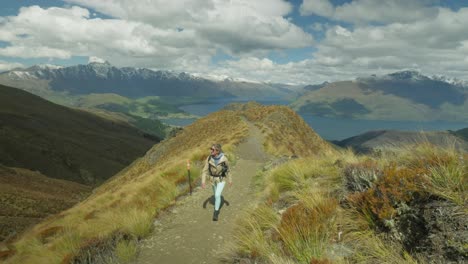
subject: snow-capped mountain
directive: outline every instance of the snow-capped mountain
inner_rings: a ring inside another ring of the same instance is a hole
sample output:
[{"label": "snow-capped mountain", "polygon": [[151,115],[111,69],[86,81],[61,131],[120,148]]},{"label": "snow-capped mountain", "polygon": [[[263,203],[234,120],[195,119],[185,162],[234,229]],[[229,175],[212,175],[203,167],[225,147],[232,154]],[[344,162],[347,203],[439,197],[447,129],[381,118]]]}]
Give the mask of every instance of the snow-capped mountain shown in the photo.
[{"label": "snow-capped mountain", "polygon": [[369,77],[362,77],[355,79],[358,81],[415,81],[413,82],[422,81],[436,81],[445,83],[457,86],[468,87],[468,81],[458,79],[441,75],[426,76],[419,72],[414,70],[409,70],[405,71],[401,71],[384,75],[382,76],[372,75]]}]

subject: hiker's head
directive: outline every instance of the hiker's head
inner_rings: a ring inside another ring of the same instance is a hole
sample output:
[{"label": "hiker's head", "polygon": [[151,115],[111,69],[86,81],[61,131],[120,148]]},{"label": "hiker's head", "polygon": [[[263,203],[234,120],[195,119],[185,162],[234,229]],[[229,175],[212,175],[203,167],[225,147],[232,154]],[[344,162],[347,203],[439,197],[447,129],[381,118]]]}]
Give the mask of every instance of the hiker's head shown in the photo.
[{"label": "hiker's head", "polygon": [[212,155],[217,155],[222,152],[222,148],[220,144],[213,144],[210,149]]}]

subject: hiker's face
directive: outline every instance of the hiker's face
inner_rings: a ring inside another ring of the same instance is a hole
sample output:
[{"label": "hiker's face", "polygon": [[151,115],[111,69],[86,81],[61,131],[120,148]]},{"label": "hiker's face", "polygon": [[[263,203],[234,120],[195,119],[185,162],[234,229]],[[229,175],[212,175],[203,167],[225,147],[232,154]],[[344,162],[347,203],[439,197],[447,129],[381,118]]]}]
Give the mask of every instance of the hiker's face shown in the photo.
[{"label": "hiker's face", "polygon": [[218,154],[218,150],[213,147],[209,150],[211,151],[211,155],[214,156]]}]

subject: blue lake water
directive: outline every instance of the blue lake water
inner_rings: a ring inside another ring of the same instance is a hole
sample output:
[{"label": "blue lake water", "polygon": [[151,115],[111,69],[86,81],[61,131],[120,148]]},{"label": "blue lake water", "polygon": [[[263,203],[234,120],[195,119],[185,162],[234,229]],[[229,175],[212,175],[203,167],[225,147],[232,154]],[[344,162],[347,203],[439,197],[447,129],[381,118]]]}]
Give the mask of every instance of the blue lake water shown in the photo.
[{"label": "blue lake water", "polygon": [[[409,121],[362,120],[344,119],[320,117],[309,114],[300,114],[303,119],[323,138],[329,140],[340,140],[373,130],[393,130],[416,131],[433,131],[456,130],[468,127],[468,122],[462,122],[434,121],[427,122]],[[179,108],[193,115],[204,116],[221,109],[234,100],[230,99],[221,99],[208,104],[200,104],[186,105]],[[163,121],[169,124],[183,126],[193,123],[196,119],[172,119]],[[287,101],[275,99],[255,100],[266,105],[278,104],[283,105],[288,105]],[[238,99],[234,102],[247,102],[247,99]]]}]

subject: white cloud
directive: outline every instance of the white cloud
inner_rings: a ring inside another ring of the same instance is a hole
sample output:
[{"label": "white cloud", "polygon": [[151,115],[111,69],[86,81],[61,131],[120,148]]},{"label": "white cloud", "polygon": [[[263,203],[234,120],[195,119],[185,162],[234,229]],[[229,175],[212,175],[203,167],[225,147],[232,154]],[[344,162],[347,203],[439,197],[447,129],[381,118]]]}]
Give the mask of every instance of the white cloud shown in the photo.
[{"label": "white cloud", "polygon": [[107,60],[94,56],[90,56],[88,60],[88,63],[105,63],[106,61]]},{"label": "white cloud", "polygon": [[11,70],[15,68],[20,68],[24,67],[24,65],[20,63],[16,63],[8,62],[0,60],[0,72],[7,71]]},{"label": "white cloud", "polygon": [[226,53],[235,54],[257,52],[261,52],[265,50],[304,47],[312,43],[313,38],[299,27],[293,24],[283,17],[292,12],[292,4],[282,0],[242,0],[234,1],[214,0],[210,1],[200,0],[167,1],[163,0],[149,0],[144,3],[130,0],[110,0],[105,2],[85,0],[65,0],[70,3],[79,4],[96,10],[110,16],[131,21],[135,21],[150,25],[156,28],[166,30],[182,29],[186,31],[190,31],[196,44],[220,48]]},{"label": "white cloud", "polygon": [[[426,74],[442,74],[465,79],[468,62],[468,8],[462,8],[456,11],[426,6],[427,2],[411,0],[404,8],[403,2],[398,0],[382,1],[380,6],[376,5],[376,1],[360,0],[334,7],[331,16],[326,1],[304,1],[300,11],[304,14],[318,13],[336,19],[355,23],[353,27],[333,26],[333,22],[312,25],[310,29],[325,35],[321,42],[313,42],[312,37],[285,17],[293,10],[291,4],[282,0],[234,1],[211,0],[173,1],[168,2],[148,0],[143,4],[128,0],[93,1],[89,0],[66,0],[72,4],[79,4],[83,7],[51,8],[46,9],[36,6],[22,8],[18,15],[0,19],[0,40],[10,44],[0,49],[0,56],[28,58],[69,58],[73,56],[99,57],[119,66],[134,66],[158,69],[193,72],[203,75],[230,76],[241,79],[294,83],[316,83],[328,80],[340,80],[373,74],[382,74],[410,68],[419,70]],[[317,50],[300,61],[281,64],[267,58],[268,54],[288,54],[287,48],[311,47],[313,44]],[[218,65],[212,65],[211,59],[220,52],[232,56],[231,60],[218,62]],[[114,18],[104,19],[91,15],[95,11]],[[311,11],[309,4],[323,4]],[[399,16],[409,16],[401,21]]]},{"label": "white cloud", "polygon": [[45,47],[33,46],[35,47],[27,46],[8,46],[10,47],[0,48],[0,56],[12,57],[25,58],[45,58],[43,57],[54,58],[67,59],[71,57],[71,53],[67,51],[59,49]]},{"label": "white cloud", "polygon": [[67,1],[89,7],[115,18],[103,19],[91,16],[91,11],[86,8],[75,6],[64,8],[53,7],[45,9],[38,6],[22,7],[17,16],[6,17],[0,27],[0,40],[7,41],[10,45],[0,50],[0,56],[31,58],[45,57],[54,58],[68,58],[72,56],[98,56],[120,66],[134,66],[173,69],[202,63],[209,64],[211,57],[220,51],[233,56],[239,56],[265,54],[270,51],[288,48],[305,47],[313,42],[312,36],[282,17],[292,11],[292,5],[282,0],[234,1],[236,2],[195,0],[191,1],[146,1],[144,5],[140,2],[121,0],[95,1],[80,0]]},{"label": "white cloud", "polygon": [[463,8],[456,11],[440,8],[437,17],[404,24],[398,23],[377,26],[361,25],[350,29],[339,26],[327,27],[325,37],[317,46],[317,51],[309,58],[301,61],[279,64],[267,59],[262,59],[254,57],[246,57],[221,63],[219,67],[207,70],[207,72],[219,75],[229,75],[237,78],[242,77],[249,79],[288,83],[316,83],[327,81],[354,79],[354,77],[386,74],[398,71],[410,69],[417,70],[429,76],[442,74],[451,77],[467,80],[466,71],[468,67],[468,26],[468,8]]},{"label": "white cloud", "polygon": [[334,6],[328,1],[330,0],[304,0],[299,10],[301,15],[310,15],[315,14],[320,16],[329,17],[333,16],[333,15],[335,11]]},{"label": "white cloud", "polygon": [[313,14],[341,21],[356,23],[376,22],[385,23],[392,23],[397,22],[404,23],[418,21],[433,18],[437,15],[438,8],[428,5],[435,1],[429,0],[388,0],[384,1],[366,0],[357,0],[337,6],[333,6],[329,0],[304,0],[300,8],[301,15],[311,15]]},{"label": "white cloud", "polygon": [[331,74],[327,75],[333,79],[333,73],[339,73],[338,79],[344,79],[348,76],[367,76],[373,73],[382,74],[407,69],[416,69],[427,75],[443,74],[467,80],[466,71],[468,64],[468,26],[468,8],[462,8],[456,11],[439,7],[436,18],[425,19],[403,24],[399,23],[378,26],[362,25],[357,25],[352,29],[336,26],[327,29],[325,37],[317,46],[318,51],[314,53],[312,60],[307,60],[311,75],[318,73],[325,73],[323,69],[328,69]]}]

